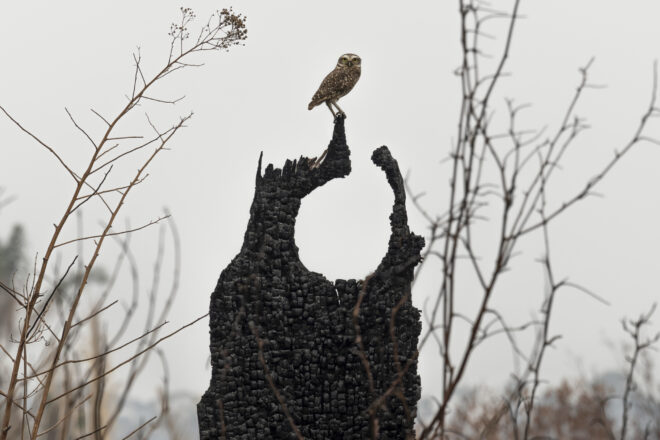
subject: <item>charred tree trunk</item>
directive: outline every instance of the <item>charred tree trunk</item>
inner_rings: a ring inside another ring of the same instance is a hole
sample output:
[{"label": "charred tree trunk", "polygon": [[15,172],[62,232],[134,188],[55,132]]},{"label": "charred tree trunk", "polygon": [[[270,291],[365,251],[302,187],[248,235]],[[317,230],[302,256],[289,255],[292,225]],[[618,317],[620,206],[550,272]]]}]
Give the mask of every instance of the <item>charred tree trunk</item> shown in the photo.
[{"label": "charred tree trunk", "polygon": [[287,161],[281,171],[268,164],[262,176],[260,157],[250,218],[241,251],[221,274],[211,299],[210,316],[212,379],[209,387],[197,407],[201,439],[295,439],[301,436],[307,439],[404,439],[412,436],[417,402],[420,396],[420,381],[417,371],[416,349],[421,328],[420,313],[411,303],[410,286],[424,241],[408,229],[403,182],[397,163],[385,146],[373,152],[372,161],[384,170],[396,198],[390,219],[392,230],[387,253],[375,272],[362,281],[346,280],[328,281],[323,275],[308,271],[300,260],[294,237],[295,220],[303,197],[330,180],[348,175],[351,167],[344,129],[344,118],[335,120],[334,132],[324,161],[315,169],[312,160],[302,157],[297,161]]}]

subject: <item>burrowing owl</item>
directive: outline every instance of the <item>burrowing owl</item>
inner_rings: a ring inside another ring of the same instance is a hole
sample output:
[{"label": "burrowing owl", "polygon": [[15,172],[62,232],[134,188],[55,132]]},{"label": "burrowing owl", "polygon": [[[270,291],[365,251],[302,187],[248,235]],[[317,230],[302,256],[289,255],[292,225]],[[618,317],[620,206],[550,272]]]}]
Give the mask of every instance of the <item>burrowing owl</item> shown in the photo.
[{"label": "burrowing owl", "polygon": [[359,56],[354,54],[348,53],[340,57],[334,70],[325,77],[308,106],[309,110],[318,105],[325,102],[328,107],[334,116],[336,116],[335,112],[332,107],[333,104],[341,115],[345,115],[342,109],[338,106],[336,101],[350,92],[360,78],[361,70],[361,60]]}]

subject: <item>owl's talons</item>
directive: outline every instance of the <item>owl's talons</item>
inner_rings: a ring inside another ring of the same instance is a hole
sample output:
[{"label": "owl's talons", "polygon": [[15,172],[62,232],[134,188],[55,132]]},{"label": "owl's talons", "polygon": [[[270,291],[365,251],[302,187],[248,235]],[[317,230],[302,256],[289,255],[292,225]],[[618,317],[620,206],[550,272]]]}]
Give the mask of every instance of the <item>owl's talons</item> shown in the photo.
[{"label": "owl's talons", "polygon": [[334,117],[335,121],[337,121],[341,119],[346,119],[347,117],[345,113],[341,112],[337,112]]}]

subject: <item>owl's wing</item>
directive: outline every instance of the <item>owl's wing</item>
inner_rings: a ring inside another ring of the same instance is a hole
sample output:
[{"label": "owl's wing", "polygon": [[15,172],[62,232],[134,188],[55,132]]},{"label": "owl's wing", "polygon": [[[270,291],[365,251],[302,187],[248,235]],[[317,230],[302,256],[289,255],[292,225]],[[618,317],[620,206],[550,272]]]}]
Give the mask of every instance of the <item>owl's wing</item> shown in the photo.
[{"label": "owl's wing", "polygon": [[336,68],[328,74],[323,80],[319,88],[312,98],[308,106],[309,110],[327,100],[341,95],[339,90],[344,82],[343,79],[345,74]]}]

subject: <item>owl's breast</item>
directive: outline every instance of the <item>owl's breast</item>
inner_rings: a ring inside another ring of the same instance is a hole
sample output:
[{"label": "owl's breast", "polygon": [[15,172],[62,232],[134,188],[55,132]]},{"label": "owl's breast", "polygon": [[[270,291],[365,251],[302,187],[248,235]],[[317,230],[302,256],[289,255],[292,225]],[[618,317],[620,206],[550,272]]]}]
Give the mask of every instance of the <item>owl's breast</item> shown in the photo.
[{"label": "owl's breast", "polygon": [[341,83],[338,88],[341,96],[347,95],[346,94],[351,91],[359,79],[361,73],[360,69],[349,69],[341,78]]}]

